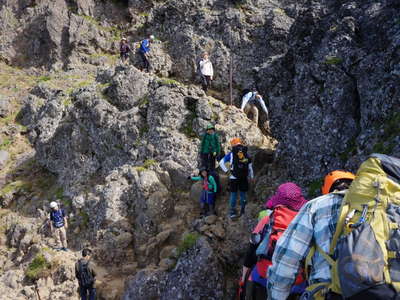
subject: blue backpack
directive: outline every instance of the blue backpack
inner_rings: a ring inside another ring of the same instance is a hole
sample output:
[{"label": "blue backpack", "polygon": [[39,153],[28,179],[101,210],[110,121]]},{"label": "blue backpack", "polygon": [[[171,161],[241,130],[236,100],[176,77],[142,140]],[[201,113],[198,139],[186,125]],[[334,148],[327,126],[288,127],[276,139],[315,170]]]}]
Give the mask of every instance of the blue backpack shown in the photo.
[{"label": "blue backpack", "polygon": [[53,223],[54,227],[59,228],[64,226],[64,220],[65,214],[63,209],[58,209],[58,210],[50,212],[50,218]]}]

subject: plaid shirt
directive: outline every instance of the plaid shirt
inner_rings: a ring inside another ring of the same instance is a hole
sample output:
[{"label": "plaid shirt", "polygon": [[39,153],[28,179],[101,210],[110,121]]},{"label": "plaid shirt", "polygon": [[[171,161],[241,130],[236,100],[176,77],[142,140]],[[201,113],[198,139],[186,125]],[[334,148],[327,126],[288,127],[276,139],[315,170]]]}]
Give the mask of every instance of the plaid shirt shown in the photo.
[{"label": "plaid shirt", "polygon": [[[310,201],[304,205],[277,243],[273,257],[273,264],[268,271],[268,300],[282,300],[287,298],[298,273],[299,268],[304,266],[304,261],[311,247],[316,243],[320,246],[323,251],[329,253],[329,248],[336,228],[336,224],[339,217],[341,203],[343,199],[343,195],[333,194],[329,194],[317,198]],[[311,284],[322,282],[329,282],[331,278],[330,265],[317,250],[312,258],[312,263],[309,282]]]}]

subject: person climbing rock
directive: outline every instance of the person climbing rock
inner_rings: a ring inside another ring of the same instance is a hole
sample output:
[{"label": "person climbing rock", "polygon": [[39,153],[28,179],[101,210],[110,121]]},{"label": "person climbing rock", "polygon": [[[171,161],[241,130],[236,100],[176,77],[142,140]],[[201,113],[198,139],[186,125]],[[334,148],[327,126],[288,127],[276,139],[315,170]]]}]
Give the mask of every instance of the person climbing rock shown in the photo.
[{"label": "person climbing rock", "polygon": [[203,90],[206,92],[211,87],[211,83],[213,79],[214,74],[212,62],[209,60],[209,56],[207,52],[204,52],[200,61],[199,62],[199,69],[201,77]]},{"label": "person climbing rock", "polygon": [[82,258],[77,261],[75,265],[75,275],[78,281],[81,300],[96,300],[96,290],[95,285],[96,277],[96,273],[93,266],[91,262],[92,251],[88,248],[82,249]]},{"label": "person climbing rock", "polygon": [[129,55],[129,53],[131,50],[129,46],[126,38],[122,38],[120,44],[120,57],[121,61],[125,64],[127,59],[128,59]]},{"label": "person climbing rock", "polygon": [[200,147],[200,155],[202,167],[206,168],[207,170],[212,171],[215,169],[215,164],[217,156],[219,156],[221,152],[221,147],[220,143],[219,136],[215,131],[215,125],[209,124],[206,128],[206,133],[203,135]]},{"label": "person climbing rock", "polygon": [[[254,229],[250,238],[250,242],[243,266],[241,281],[246,283],[246,300],[264,300],[267,296],[266,288],[268,267],[272,264],[271,260],[277,240],[279,239],[292,220],[297,214],[300,209],[307,201],[302,194],[301,188],[293,182],[287,182],[279,186],[275,194],[269,198],[265,205],[266,209],[271,211],[271,214],[262,218]],[[301,295],[305,288],[306,283],[302,272],[297,279],[296,288],[292,289],[292,298]]]},{"label": "person climbing rock", "polygon": [[205,216],[207,215],[209,210],[212,215],[215,215],[215,199],[217,191],[217,184],[213,176],[209,174],[206,168],[201,168],[199,172],[199,176],[190,176],[187,178],[196,181],[202,181],[203,188],[200,199],[201,210],[201,214]]},{"label": "person climbing rock", "polygon": [[[315,199],[311,200],[302,207],[296,217],[291,223],[277,243],[275,249],[272,259],[272,265],[268,270],[268,280],[267,285],[268,295],[268,299],[273,300],[287,299],[296,280],[296,275],[301,267],[311,268],[308,280],[311,286],[316,283],[331,282],[331,267],[329,263],[319,251],[311,251],[314,243],[324,251],[329,253],[330,246],[340,214],[340,210],[344,196],[351,183],[355,177],[353,173],[341,171],[332,171],[325,177],[322,189],[324,195]],[[312,253],[308,263],[304,264],[308,253]],[[325,298],[328,299],[337,299],[335,298]]]},{"label": "person climbing rock", "polygon": [[141,42],[139,50],[139,54],[142,59],[143,65],[143,69],[141,69],[145,71],[148,72],[150,71],[150,65],[149,56],[151,43],[154,41],[155,37],[152,35],[150,35],[149,38],[145,39]]},{"label": "person climbing rock", "polygon": [[235,138],[231,140],[232,151],[226,155],[220,160],[219,164],[221,168],[225,173],[229,171],[225,164],[229,162],[230,164],[230,175],[229,179],[230,189],[230,217],[233,218],[237,217],[236,205],[238,190],[240,194],[240,207],[241,205],[240,216],[241,216],[245,213],[246,199],[246,194],[249,189],[249,185],[248,178],[250,178],[253,182],[254,178],[254,174],[252,166],[252,161],[247,152],[247,147],[243,145],[239,138]]},{"label": "person climbing rock", "polygon": [[252,114],[253,120],[257,125],[258,123],[259,113],[256,104],[260,104],[261,107],[265,113],[268,120],[268,110],[262,97],[258,92],[257,90],[252,90],[254,91],[250,91],[246,92],[242,99],[241,110],[247,115],[251,112]]},{"label": "person climbing rock", "polygon": [[67,244],[66,229],[68,228],[68,224],[66,216],[64,210],[60,208],[57,202],[54,201],[50,203],[50,225],[51,231],[56,240],[57,246],[57,250],[69,251],[68,250]]}]

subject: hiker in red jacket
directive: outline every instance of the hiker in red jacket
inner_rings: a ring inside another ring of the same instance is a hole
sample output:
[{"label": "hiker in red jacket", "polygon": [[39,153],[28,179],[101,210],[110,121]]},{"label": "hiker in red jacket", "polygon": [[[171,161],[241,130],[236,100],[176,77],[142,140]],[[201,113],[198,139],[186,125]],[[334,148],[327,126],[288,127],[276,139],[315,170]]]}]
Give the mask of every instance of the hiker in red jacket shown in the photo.
[{"label": "hiker in red jacket", "polygon": [[[245,299],[250,300],[267,299],[266,286],[267,280],[266,276],[268,268],[272,263],[271,261],[275,246],[277,241],[300,209],[307,201],[302,194],[301,188],[292,182],[288,182],[279,186],[276,193],[268,199],[265,206],[273,211],[270,215],[262,218],[254,229],[250,241],[249,248],[244,261],[242,274],[241,285],[246,282],[246,294]],[[291,291],[296,294],[301,294],[305,287],[305,282],[301,275],[299,276],[296,287],[300,290],[295,289]]]}]

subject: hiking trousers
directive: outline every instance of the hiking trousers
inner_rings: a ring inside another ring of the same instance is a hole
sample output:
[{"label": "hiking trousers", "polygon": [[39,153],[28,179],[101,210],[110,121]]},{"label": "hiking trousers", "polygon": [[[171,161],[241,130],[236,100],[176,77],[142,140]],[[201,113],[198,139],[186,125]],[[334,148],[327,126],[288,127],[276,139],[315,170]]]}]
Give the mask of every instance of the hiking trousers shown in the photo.
[{"label": "hiking trousers", "polygon": [[81,300],[95,300],[96,298],[96,288],[92,287],[94,286],[84,287],[81,286],[79,287]]},{"label": "hiking trousers", "polygon": [[61,227],[52,229],[54,230],[54,236],[56,240],[57,247],[60,248],[68,248],[67,245],[66,230],[64,226]]},{"label": "hiking trousers", "polygon": [[257,125],[258,123],[259,113],[258,109],[255,104],[251,103],[247,103],[245,107],[244,108],[244,112],[247,116],[250,112],[252,115],[252,119]]},{"label": "hiking trousers", "polygon": [[202,86],[204,91],[206,92],[211,86],[211,76],[205,75],[200,76],[202,77]]},{"label": "hiking trousers", "polygon": [[216,157],[212,154],[214,153],[201,153],[200,156],[201,156],[201,160],[202,166],[206,168],[208,171],[212,171],[215,170],[215,163]]},{"label": "hiking trousers", "polygon": [[142,59],[143,65],[143,69],[147,71],[148,73],[150,70],[150,63],[146,55],[146,54],[141,51],[139,51],[139,54]]}]

